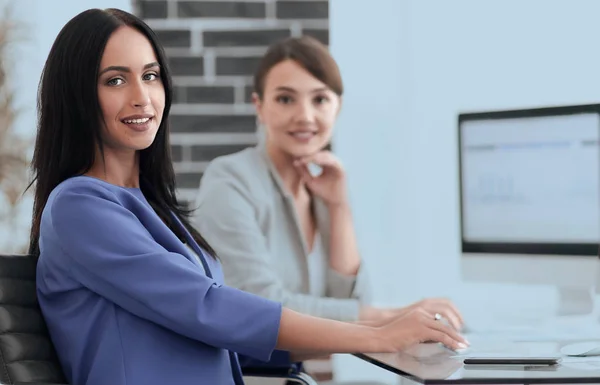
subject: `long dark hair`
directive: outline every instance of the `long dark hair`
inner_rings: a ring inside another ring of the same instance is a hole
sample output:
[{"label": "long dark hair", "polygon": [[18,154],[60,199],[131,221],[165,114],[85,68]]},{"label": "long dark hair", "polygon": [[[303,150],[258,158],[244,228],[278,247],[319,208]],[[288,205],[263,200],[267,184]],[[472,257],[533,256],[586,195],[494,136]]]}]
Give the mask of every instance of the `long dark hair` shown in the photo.
[{"label": "long dark hair", "polygon": [[215,251],[191,225],[189,219],[191,212],[177,200],[175,189],[175,176],[170,153],[168,118],[172,100],[172,83],[166,55],[155,34],[143,21],[133,15],[118,9],[90,9],[77,15],[64,26],[55,40],[45,64],[38,89],[38,129],[32,163],[33,179],[29,187],[35,183],[35,192],[29,253],[39,255],[39,238],[41,216],[50,194],[55,187],[68,178],[86,173],[96,161],[95,154],[98,147],[102,158],[104,153],[101,139],[102,115],[97,92],[97,80],[102,56],[107,42],[114,31],[123,26],[132,27],[147,37],[154,50],[160,66],[161,76],[165,92],[165,105],[162,120],[154,141],[148,148],[140,151],[140,187],[146,198],[157,213],[178,237],[184,239],[183,232],[169,213],[176,215],[198,244],[215,257]]}]

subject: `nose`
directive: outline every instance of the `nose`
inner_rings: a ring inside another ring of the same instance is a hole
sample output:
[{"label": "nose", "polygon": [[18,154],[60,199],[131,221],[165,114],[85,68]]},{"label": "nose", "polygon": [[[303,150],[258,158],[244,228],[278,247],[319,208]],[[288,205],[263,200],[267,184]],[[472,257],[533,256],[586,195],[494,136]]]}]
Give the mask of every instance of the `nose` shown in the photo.
[{"label": "nose", "polygon": [[297,109],[296,118],[298,122],[305,123],[314,123],[315,113],[314,108],[310,101],[304,101],[297,104]]},{"label": "nose", "polygon": [[150,95],[148,90],[147,85],[142,82],[136,82],[132,87],[131,102],[134,107],[144,107],[150,104]]}]

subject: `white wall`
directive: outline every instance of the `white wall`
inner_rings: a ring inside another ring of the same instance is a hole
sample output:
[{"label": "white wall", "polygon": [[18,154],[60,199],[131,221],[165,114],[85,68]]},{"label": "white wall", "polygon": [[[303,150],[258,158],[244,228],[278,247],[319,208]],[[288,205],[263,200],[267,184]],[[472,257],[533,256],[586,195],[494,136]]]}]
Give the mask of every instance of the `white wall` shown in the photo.
[{"label": "white wall", "polygon": [[[423,218],[418,231],[423,242],[421,279],[427,271],[426,266],[439,265],[429,279],[445,280],[448,272],[452,273],[449,278],[456,281],[458,254],[458,206],[456,116],[459,111],[600,102],[600,52],[597,48],[600,29],[595,16],[600,10],[600,3],[592,0],[582,1],[526,1],[510,0],[481,2],[464,0],[449,2],[422,0],[411,2],[411,59],[416,88],[410,91],[413,104],[411,129],[418,133],[413,145],[419,150],[415,164],[420,168],[416,184],[419,188],[417,205]],[[425,284],[424,291],[432,287]]]},{"label": "white wall", "polygon": [[18,83],[17,103],[25,109],[22,117],[19,121],[19,130],[26,132],[35,132],[35,105],[37,86],[42,69],[52,44],[61,28],[73,17],[84,10],[92,8],[106,8],[115,7],[131,12],[131,0],[63,0],[59,2],[42,0],[18,0],[13,2],[16,6],[16,15],[27,28],[27,39],[20,49],[21,59],[15,73]]},{"label": "white wall", "polygon": [[[432,295],[449,295],[465,308],[489,294],[510,293],[527,301],[537,294],[555,295],[547,288],[480,285],[461,283],[459,267],[459,237],[456,116],[461,111],[497,109],[596,102],[600,101],[600,43],[599,2],[594,0],[487,0],[371,0],[367,8],[362,1],[330,0],[332,51],[340,65],[346,86],[346,94],[334,144],[347,168],[362,252],[369,264],[377,301],[382,304],[398,304]],[[348,377],[361,376],[359,370],[349,364],[341,367],[337,374]]]},{"label": "white wall", "polygon": [[[52,44],[58,33],[67,21],[79,13],[90,8],[106,8],[115,7],[131,12],[131,0],[60,0],[60,2],[43,0],[0,0],[0,6],[12,2],[16,18],[23,29],[23,42],[16,46],[14,51],[15,56],[12,60],[17,64],[13,70],[13,82],[16,92],[15,107],[22,110],[15,123],[15,131],[28,138],[34,138],[36,131],[36,106],[37,88],[42,69]],[[19,208],[19,213],[16,225],[12,228],[0,222],[0,250],[4,252],[15,251],[18,246],[27,245],[31,218],[32,199],[27,195]],[[0,200],[0,205],[6,204]]]}]

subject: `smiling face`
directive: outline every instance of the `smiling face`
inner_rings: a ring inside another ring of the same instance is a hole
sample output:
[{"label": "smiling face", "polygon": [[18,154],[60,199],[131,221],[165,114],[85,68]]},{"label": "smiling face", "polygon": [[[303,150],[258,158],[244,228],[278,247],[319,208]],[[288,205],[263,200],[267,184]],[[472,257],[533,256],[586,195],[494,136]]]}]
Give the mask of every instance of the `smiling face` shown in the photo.
[{"label": "smiling face", "polygon": [[98,97],[104,120],[103,143],[106,149],[115,152],[133,152],[149,147],[153,142],[161,122],[165,103],[165,92],[160,75],[160,68],[154,51],[148,39],[141,33],[130,27],[121,27],[114,32],[108,41],[101,60],[98,81]]},{"label": "smiling face", "polygon": [[266,144],[270,151],[275,151],[286,155],[295,158],[311,155],[319,151],[328,144],[332,136],[334,124],[340,108],[340,97],[325,84],[312,75],[294,60],[287,59],[273,66],[266,75],[262,99],[255,94],[254,101],[259,119],[266,129],[267,140]]}]

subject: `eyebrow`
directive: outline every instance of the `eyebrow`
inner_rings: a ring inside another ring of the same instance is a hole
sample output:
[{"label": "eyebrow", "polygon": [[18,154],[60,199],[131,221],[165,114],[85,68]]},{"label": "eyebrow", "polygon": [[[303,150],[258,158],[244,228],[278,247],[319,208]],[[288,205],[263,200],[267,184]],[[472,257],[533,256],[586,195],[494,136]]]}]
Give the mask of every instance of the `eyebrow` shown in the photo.
[{"label": "eyebrow", "polygon": [[[131,71],[132,70],[128,67],[124,66],[109,66],[99,72],[99,76],[107,72],[112,71],[116,71],[130,73]],[[143,69],[145,70],[154,67],[160,67],[159,63],[157,62],[154,62],[144,65]]]},{"label": "eyebrow", "polygon": [[[293,93],[297,93],[298,91],[290,87],[285,86],[281,86],[276,88],[277,91],[285,91]],[[315,93],[318,92],[326,91],[329,89],[326,87],[320,87],[322,88],[317,88],[310,91],[311,92]]]}]

